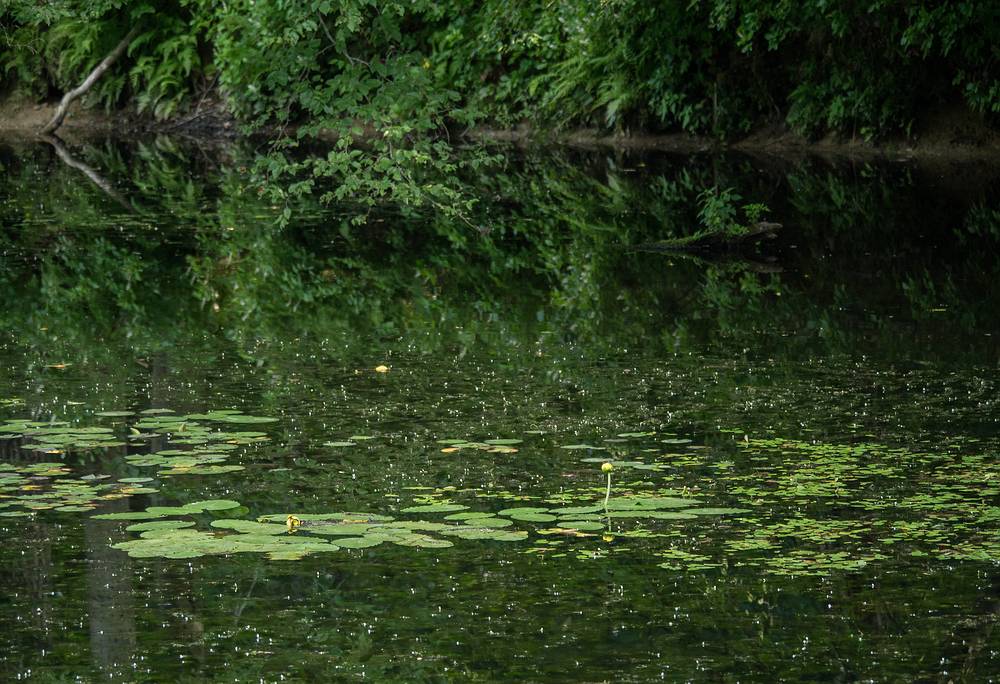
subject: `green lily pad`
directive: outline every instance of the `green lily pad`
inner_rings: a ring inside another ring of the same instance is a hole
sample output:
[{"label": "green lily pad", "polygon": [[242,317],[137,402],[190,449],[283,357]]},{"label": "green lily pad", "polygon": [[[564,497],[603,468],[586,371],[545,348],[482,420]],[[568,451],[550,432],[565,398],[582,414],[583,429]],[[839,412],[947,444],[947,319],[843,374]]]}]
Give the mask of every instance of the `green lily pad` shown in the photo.
[{"label": "green lily pad", "polygon": [[199,465],[188,467],[183,469],[175,468],[160,471],[156,474],[163,476],[191,474],[198,475],[216,475],[245,470],[244,466],[234,465]]},{"label": "green lily pad", "polygon": [[276,535],[289,533],[289,529],[286,525],[282,525],[270,523],[262,523],[248,520],[236,519],[216,519],[210,523],[213,528],[231,530],[245,534]]},{"label": "green lily pad", "polygon": [[513,526],[513,521],[504,518],[490,517],[482,517],[480,518],[474,518],[466,520],[465,524],[469,526],[496,528],[503,528]]},{"label": "green lily pad", "polygon": [[385,539],[374,536],[363,536],[361,537],[342,537],[337,539],[336,543],[339,547],[352,549],[367,548],[377,546],[384,543]]},{"label": "green lily pad", "polygon": [[552,508],[549,512],[560,515],[573,515],[597,513],[604,510],[602,506],[595,505],[591,506],[574,506],[558,508]]},{"label": "green lily pad", "polygon": [[699,502],[695,500],[670,497],[624,497],[610,499],[607,508],[610,510],[651,510],[667,508],[688,508],[698,504]]},{"label": "green lily pad", "polygon": [[539,507],[515,507],[501,510],[497,512],[497,515],[505,516],[509,516],[525,514],[534,514],[549,513],[551,509]]},{"label": "green lily pad", "polygon": [[461,512],[445,516],[444,520],[469,520],[475,518],[481,518],[494,517],[494,513],[484,512],[469,511],[467,512]]},{"label": "green lily pad", "polygon": [[441,531],[441,534],[468,540],[518,541],[520,541],[527,538],[527,532],[521,531],[514,532],[503,530],[498,530],[487,528],[470,526],[468,527],[459,527],[447,530]]},{"label": "green lily pad", "polygon": [[[332,512],[330,513],[294,513],[302,522],[327,521],[334,521],[358,523],[365,522],[389,522],[395,519],[390,516],[361,512]],[[279,522],[284,523],[290,513],[281,513],[277,514],[270,514],[258,517],[258,521],[265,522]]]},{"label": "green lily pad", "polygon": [[440,504],[432,504],[412,506],[402,509],[401,512],[406,513],[434,513],[449,512],[466,510],[470,507],[459,504],[449,504],[444,503]]},{"label": "green lily pad", "polygon": [[558,527],[566,529],[574,529],[580,531],[597,531],[605,529],[605,525],[596,521],[574,520],[559,520]]},{"label": "green lily pad", "polygon": [[128,512],[108,513],[91,516],[92,519],[105,520],[152,520],[172,515],[172,513],[153,513],[146,511],[132,511]]},{"label": "green lily pad", "polygon": [[233,509],[241,506],[240,502],[231,500],[215,499],[213,500],[205,500],[193,502],[185,505],[185,508],[193,509],[197,508],[203,511],[219,511]]},{"label": "green lily pad", "polygon": [[669,520],[689,520],[696,519],[697,515],[692,515],[685,512],[665,511],[634,509],[632,510],[627,510],[609,511],[608,517],[615,518],[647,518]]},{"label": "green lily pad", "polygon": [[411,534],[403,536],[389,538],[391,542],[398,545],[426,548],[447,548],[455,545],[450,541],[417,534]]},{"label": "green lily pad", "polygon": [[372,529],[369,524],[345,523],[333,523],[325,524],[319,523],[298,528],[311,534],[316,534],[328,536],[343,536],[362,535]]},{"label": "green lily pad", "polygon": [[557,516],[545,513],[532,513],[517,513],[507,514],[511,519],[520,521],[529,522],[545,523],[546,522],[553,522],[557,520]]},{"label": "green lily pad", "polygon": [[126,527],[126,531],[133,532],[141,532],[153,530],[168,529],[179,529],[193,527],[196,522],[185,520],[158,520],[154,521],[138,523]]}]

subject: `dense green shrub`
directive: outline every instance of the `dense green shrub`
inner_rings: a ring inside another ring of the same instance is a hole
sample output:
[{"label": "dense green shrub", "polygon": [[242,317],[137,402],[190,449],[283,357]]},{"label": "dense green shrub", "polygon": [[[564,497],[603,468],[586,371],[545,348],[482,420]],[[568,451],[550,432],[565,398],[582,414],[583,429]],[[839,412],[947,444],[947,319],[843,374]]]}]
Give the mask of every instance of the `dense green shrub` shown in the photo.
[{"label": "dense green shrub", "polygon": [[128,28],[140,21],[145,29],[121,64],[99,86],[91,99],[110,107],[132,99],[138,107],[166,117],[216,75],[234,112],[251,124],[353,120],[405,136],[440,134],[443,126],[483,121],[507,127],[526,120],[550,126],[592,126],[732,135],[763,121],[782,118],[801,133],[851,132],[870,138],[906,130],[925,108],[962,99],[970,109],[992,117],[1000,112],[1000,5],[984,0],[956,0],[920,4],[893,0],[840,3],[774,0],[620,0],[519,3],[486,0],[473,6],[459,0],[274,0],[196,1],[101,0],[97,2],[8,0],[0,8],[0,63],[8,79],[36,98],[78,82]]}]

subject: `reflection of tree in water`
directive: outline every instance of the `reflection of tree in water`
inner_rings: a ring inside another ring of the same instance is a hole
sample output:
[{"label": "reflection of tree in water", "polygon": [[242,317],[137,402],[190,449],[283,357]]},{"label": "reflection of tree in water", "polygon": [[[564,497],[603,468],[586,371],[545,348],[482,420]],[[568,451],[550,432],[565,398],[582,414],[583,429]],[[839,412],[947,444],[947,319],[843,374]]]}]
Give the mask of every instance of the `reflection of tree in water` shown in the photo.
[{"label": "reflection of tree in water", "polygon": [[[110,524],[84,516],[82,523],[87,562],[86,568],[87,614],[89,625],[89,642],[92,660],[100,669],[105,678],[127,681],[136,675],[133,667],[136,648],[136,600],[133,587],[134,568],[131,559],[111,548],[108,543]],[[126,498],[109,502],[100,509],[110,513],[129,510],[129,502]]]},{"label": "reflection of tree in water", "polygon": [[[786,169],[757,166],[742,158],[600,157],[573,153],[524,157],[464,179],[480,196],[473,220],[484,232],[442,215],[405,216],[388,206],[357,227],[348,208],[297,204],[289,228],[274,226],[275,209],[261,202],[245,176],[247,153],[237,147],[206,155],[161,137],[149,145],[119,146],[108,143],[84,148],[75,156],[104,171],[135,211],[115,213],[104,191],[35,148],[5,158],[12,181],[4,196],[7,247],[26,258],[6,265],[3,277],[18,297],[5,313],[22,343],[38,348],[66,345],[101,355],[104,340],[124,342],[140,358],[204,329],[215,330],[243,352],[291,334],[341,339],[359,349],[373,339],[397,338],[430,351],[450,347],[574,348],[587,353],[626,348],[657,353],[712,346],[806,353],[894,350],[911,338],[911,322],[933,311],[943,325],[927,328],[940,342],[920,341],[922,354],[956,346],[948,338],[995,326],[995,269],[986,248],[959,245],[948,230],[969,207],[941,201],[910,174],[892,169],[837,167],[805,163]],[[712,184],[734,187],[743,198],[771,204],[786,229],[775,247],[708,260],[675,254],[638,252],[631,248],[698,229],[698,194]],[[984,196],[968,214],[980,240],[992,240]],[[924,222],[923,239],[912,235],[917,216]],[[37,332],[59,330],[58,339]]]}]

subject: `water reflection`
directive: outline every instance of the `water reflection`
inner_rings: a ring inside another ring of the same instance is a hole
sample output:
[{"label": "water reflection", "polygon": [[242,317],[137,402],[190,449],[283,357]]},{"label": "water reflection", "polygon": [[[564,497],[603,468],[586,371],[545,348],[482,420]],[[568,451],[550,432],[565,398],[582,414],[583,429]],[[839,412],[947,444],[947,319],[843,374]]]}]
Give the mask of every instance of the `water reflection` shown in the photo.
[{"label": "water reflection", "polygon": [[[166,138],[138,143],[99,142],[65,147],[75,169],[51,145],[0,144],[5,183],[0,191],[2,322],[0,398],[21,398],[4,415],[77,420],[99,409],[236,407],[282,418],[273,442],[238,479],[212,478],[168,482],[159,493],[112,505],[137,508],[208,497],[240,497],[258,512],[384,506],[413,487],[442,486],[533,491],[584,481],[588,472],[553,445],[509,459],[442,460],[434,439],[514,435],[532,428],[581,441],[647,426],[672,425],[729,459],[740,457],[721,427],[814,440],[849,440],[872,434],[889,443],[934,445],[944,437],[997,437],[998,222],[996,170],[796,161],[558,151],[512,156],[506,165],[466,179],[480,199],[473,217],[481,232],[439,216],[386,208],[358,226],[347,208],[297,203],[291,227],[279,228],[245,173],[252,151],[237,145],[215,149]],[[522,680],[851,679],[954,673],[973,679],[995,672],[996,572],[992,566],[890,565],[863,573],[774,580],[735,565],[719,575],[652,573],[647,562],[564,563],[483,546],[472,556],[380,549],[349,559],[309,558],[290,568],[260,558],[135,561],[109,547],[119,528],[84,517],[23,522],[3,518],[2,583],[2,671],[131,680],[228,679]],[[647,245],[697,228],[697,195],[709,186],[732,187],[748,201],[766,202],[785,229],[777,240],[750,251],[698,255],[648,250]],[[322,442],[358,433],[382,435],[386,442],[353,452],[323,450]],[[80,173],[80,163],[100,174],[107,188]],[[5,462],[24,456],[0,442]],[[113,454],[94,467],[123,468]],[[369,371],[380,362],[392,367],[383,377]]]}]

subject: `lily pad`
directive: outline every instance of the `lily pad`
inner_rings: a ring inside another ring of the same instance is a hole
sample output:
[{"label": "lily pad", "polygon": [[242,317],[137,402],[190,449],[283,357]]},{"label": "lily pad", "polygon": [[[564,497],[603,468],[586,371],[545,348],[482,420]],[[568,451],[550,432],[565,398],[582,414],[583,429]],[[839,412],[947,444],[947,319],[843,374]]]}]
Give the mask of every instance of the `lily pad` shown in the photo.
[{"label": "lily pad", "polygon": [[385,539],[374,536],[365,536],[361,537],[344,537],[336,539],[336,545],[342,548],[355,549],[374,547],[384,543]]},{"label": "lily pad", "polygon": [[205,500],[193,502],[185,505],[185,508],[193,509],[197,508],[203,511],[218,511],[227,510],[240,507],[240,502],[232,500],[216,499],[211,500]]},{"label": "lily pad", "polygon": [[560,520],[558,526],[565,529],[573,529],[581,531],[595,531],[602,530],[605,528],[605,524],[595,521],[572,520]]},{"label": "lily pad", "polygon": [[535,522],[540,523],[553,522],[557,520],[557,516],[545,513],[532,513],[513,513],[508,515],[511,519],[526,522]]},{"label": "lily pad", "polygon": [[651,510],[667,508],[688,508],[699,503],[697,500],[668,497],[622,497],[610,499],[607,508],[610,510]]},{"label": "lily pad", "polygon": [[126,527],[126,531],[133,532],[141,532],[153,530],[168,529],[178,529],[187,528],[195,526],[195,522],[187,520],[157,520],[155,521],[137,523]]},{"label": "lily pad", "polygon": [[270,523],[262,523],[248,520],[236,519],[218,519],[211,522],[212,528],[231,530],[246,534],[272,535],[287,534],[290,530],[286,525],[282,525]]},{"label": "lily pad", "polygon": [[126,512],[108,513],[91,516],[92,519],[103,520],[152,520],[172,515],[172,513],[153,513],[146,511],[132,511]]},{"label": "lily pad", "polygon": [[539,507],[516,507],[501,510],[497,512],[497,515],[508,516],[527,514],[534,514],[549,513],[551,509]]},{"label": "lily pad", "polygon": [[470,507],[459,504],[451,504],[443,503],[441,504],[432,504],[411,506],[400,510],[404,513],[434,513],[449,512],[466,510]]}]

